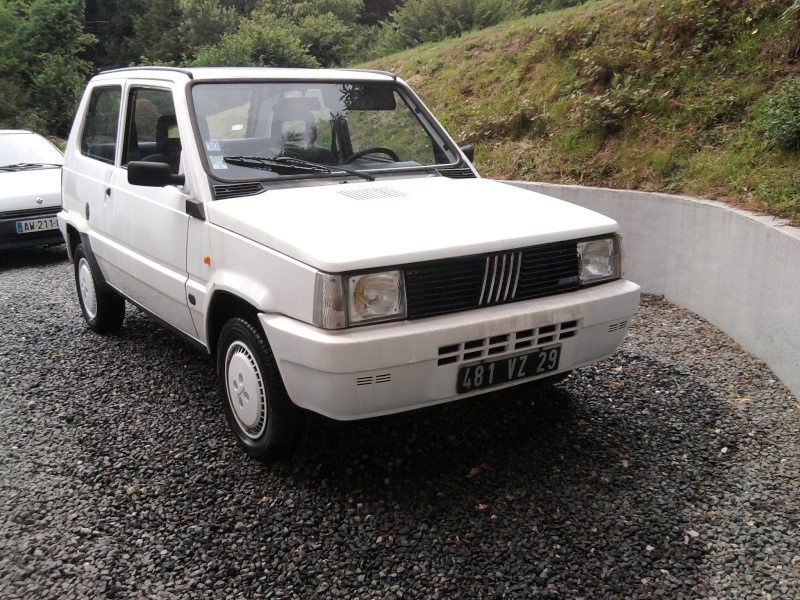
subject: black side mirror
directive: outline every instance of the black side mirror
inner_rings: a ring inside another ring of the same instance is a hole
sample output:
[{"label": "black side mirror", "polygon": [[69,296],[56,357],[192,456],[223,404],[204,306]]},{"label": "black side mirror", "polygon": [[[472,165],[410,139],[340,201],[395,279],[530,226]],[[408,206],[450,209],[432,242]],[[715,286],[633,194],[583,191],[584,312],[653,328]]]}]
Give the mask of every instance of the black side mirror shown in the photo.
[{"label": "black side mirror", "polygon": [[172,174],[169,164],[160,162],[136,161],[132,161],[127,164],[128,176],[128,182],[133,185],[153,187],[164,187],[168,185],[183,185],[185,182],[185,176]]},{"label": "black side mirror", "polygon": [[474,163],[474,148],[471,144],[469,145],[461,146],[460,149],[462,152],[470,162],[470,163]]}]

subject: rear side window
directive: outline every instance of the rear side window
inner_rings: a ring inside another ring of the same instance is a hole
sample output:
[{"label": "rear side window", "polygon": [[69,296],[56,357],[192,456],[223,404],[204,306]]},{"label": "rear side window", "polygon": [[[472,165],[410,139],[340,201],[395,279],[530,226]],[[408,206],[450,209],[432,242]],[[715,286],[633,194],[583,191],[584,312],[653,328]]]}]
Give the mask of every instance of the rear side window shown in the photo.
[{"label": "rear side window", "polygon": [[120,86],[96,87],[92,92],[81,138],[81,154],[109,164],[114,164],[118,136],[117,132],[120,108],[121,90]]}]

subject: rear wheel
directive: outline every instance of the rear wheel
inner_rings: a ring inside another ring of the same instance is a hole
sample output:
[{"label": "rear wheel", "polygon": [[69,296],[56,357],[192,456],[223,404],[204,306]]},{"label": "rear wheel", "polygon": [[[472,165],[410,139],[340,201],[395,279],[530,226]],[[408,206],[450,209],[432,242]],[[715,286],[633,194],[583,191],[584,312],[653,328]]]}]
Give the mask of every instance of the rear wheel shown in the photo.
[{"label": "rear wheel", "polygon": [[262,461],[288,454],[293,448],[298,436],[301,412],[290,400],[284,386],[271,349],[261,328],[249,320],[242,318],[233,318],[226,323],[220,335],[217,353],[217,369],[220,392],[227,421],[241,447],[252,457]]},{"label": "rear wheel", "polygon": [[125,300],[117,294],[98,289],[97,279],[83,244],[77,244],[74,255],[75,278],[79,302],[86,322],[93,331],[100,333],[112,332],[120,329],[124,320],[125,310]]}]

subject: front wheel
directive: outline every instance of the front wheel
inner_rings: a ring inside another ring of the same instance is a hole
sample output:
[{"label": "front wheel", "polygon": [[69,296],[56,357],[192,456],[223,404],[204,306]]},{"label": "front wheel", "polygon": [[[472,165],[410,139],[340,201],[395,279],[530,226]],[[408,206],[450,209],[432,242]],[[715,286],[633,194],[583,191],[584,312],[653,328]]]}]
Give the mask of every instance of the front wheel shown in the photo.
[{"label": "front wheel", "polygon": [[271,349],[261,328],[246,318],[232,318],[225,324],[220,335],[217,353],[217,369],[220,391],[228,424],[235,435],[240,446],[252,457],[262,461],[288,454],[292,450],[298,434],[301,415],[299,409],[291,402],[285,389]]},{"label": "front wheel", "polygon": [[100,333],[115,332],[121,328],[125,314],[125,299],[118,295],[98,288],[96,277],[83,244],[77,244],[74,255],[75,278],[79,302],[86,322],[93,331]]}]

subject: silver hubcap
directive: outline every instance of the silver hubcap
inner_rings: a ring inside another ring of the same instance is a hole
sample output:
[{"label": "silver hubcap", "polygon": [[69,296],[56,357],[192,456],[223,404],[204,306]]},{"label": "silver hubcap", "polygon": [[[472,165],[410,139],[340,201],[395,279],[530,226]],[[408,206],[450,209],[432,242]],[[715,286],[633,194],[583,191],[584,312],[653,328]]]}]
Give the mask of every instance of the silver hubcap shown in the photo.
[{"label": "silver hubcap", "polygon": [[78,287],[82,302],[87,314],[91,320],[97,317],[97,304],[96,293],[93,279],[89,264],[85,258],[81,258],[78,267]]},{"label": "silver hubcap", "polygon": [[255,440],[261,437],[266,429],[267,419],[267,398],[262,375],[254,356],[248,347],[239,340],[229,346],[226,356],[226,369],[227,395],[232,411],[241,430],[248,438]]}]

